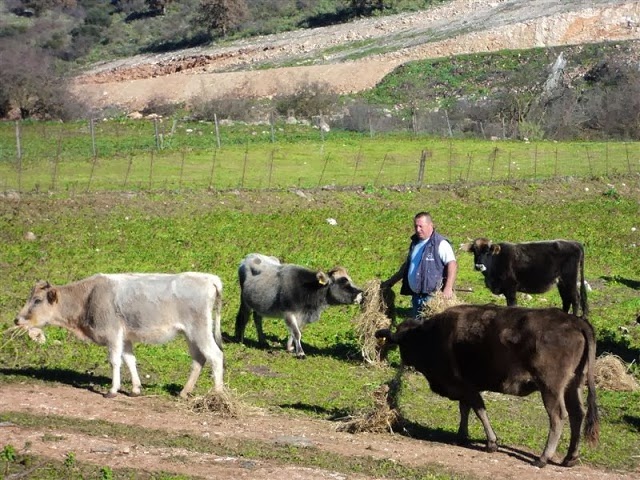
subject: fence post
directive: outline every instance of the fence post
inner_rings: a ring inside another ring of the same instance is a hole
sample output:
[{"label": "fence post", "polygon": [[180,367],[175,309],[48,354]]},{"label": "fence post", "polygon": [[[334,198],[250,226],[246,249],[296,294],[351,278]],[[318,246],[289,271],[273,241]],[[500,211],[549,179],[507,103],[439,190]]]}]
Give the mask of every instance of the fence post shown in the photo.
[{"label": "fence post", "polygon": [[247,141],[244,158],[242,175],[241,182],[241,188],[244,188],[245,182],[246,171],[248,160],[248,147],[249,143]]},{"label": "fence post", "polygon": [[214,115],[214,120],[215,132],[217,144],[217,148],[220,149],[221,145],[219,130],[219,126],[217,116],[215,112]]},{"label": "fence post", "polygon": [[325,158],[325,161],[323,167],[318,183],[318,187],[321,187],[322,182],[323,178],[325,172],[329,161],[330,155],[331,154],[327,154]]},{"label": "fence post", "polygon": [[94,120],[92,117],[89,122],[91,141],[92,139],[92,150],[94,159],[97,155],[96,141],[95,134],[94,124]]},{"label": "fence post", "polygon": [[155,138],[156,150],[159,150],[160,148],[160,137],[158,129],[158,120],[155,116],[153,120],[154,124],[154,132]]},{"label": "fence post", "polygon": [[382,172],[384,166],[387,158],[388,154],[384,154],[386,155],[384,156],[380,167],[378,173],[374,182],[374,186],[378,186],[378,181]]},{"label": "fence post", "polygon": [[421,186],[423,183],[427,157],[431,155],[430,154],[427,150],[422,150],[421,155],[420,161],[417,181],[417,185]]},{"label": "fence post", "polygon": [[270,157],[269,175],[268,178],[268,189],[272,188],[271,187],[272,176],[274,164],[275,153],[275,149],[272,149]]},{"label": "fence post", "polygon": [[271,143],[275,143],[275,136],[274,125],[275,119],[273,111],[270,111],[269,119],[270,121],[270,129],[271,139]]},{"label": "fence post", "polygon": [[361,145],[358,153],[356,157],[356,161],[353,175],[351,185],[352,187],[354,184],[358,169],[361,160],[362,152],[362,147]]},{"label": "fence post", "polygon": [[19,120],[16,120],[15,124],[16,146],[17,161],[18,179],[18,192],[21,193],[22,164],[21,136],[21,133]]}]

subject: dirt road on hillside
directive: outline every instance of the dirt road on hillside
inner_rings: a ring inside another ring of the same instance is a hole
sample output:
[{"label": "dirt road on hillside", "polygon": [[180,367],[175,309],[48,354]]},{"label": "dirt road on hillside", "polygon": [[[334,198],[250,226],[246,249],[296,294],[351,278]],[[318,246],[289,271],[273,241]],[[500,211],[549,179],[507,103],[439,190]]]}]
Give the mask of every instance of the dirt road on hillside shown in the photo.
[{"label": "dirt road on hillside", "polygon": [[[188,434],[211,441],[213,448],[249,440],[276,445],[292,445],[320,450],[348,457],[370,457],[390,460],[406,466],[436,465],[447,471],[476,478],[527,480],[631,480],[640,474],[607,472],[581,466],[568,469],[555,464],[541,469],[531,466],[531,460],[540,452],[528,452],[503,446],[494,454],[485,454],[480,443],[469,448],[411,438],[397,434],[352,434],[336,431],[336,422],[275,414],[256,409],[237,418],[223,418],[210,413],[194,413],[187,402],[148,396],[133,398],[121,395],[114,399],[106,399],[94,392],[65,385],[6,384],[0,387],[0,412],[24,412],[43,417],[60,416],[83,421],[98,421],[144,429],[150,432],[164,432],[167,437]],[[21,427],[9,421],[0,424],[1,445],[12,445],[18,453],[28,452],[32,454],[64,461],[68,453],[73,453],[78,461],[113,468],[133,468],[142,472],[163,472],[219,479],[254,479],[286,478],[290,480],[348,479],[359,480],[365,476],[270,461],[218,455],[181,448],[159,447],[123,438],[118,438],[117,434],[91,436],[61,429],[55,430],[45,427]]]},{"label": "dirt road on hillside", "polygon": [[240,40],[229,44],[191,49],[163,54],[139,56],[98,65],[75,80],[74,92],[97,108],[115,106],[131,111],[141,109],[150,102],[166,103],[199,101],[218,98],[258,98],[295,93],[301,86],[319,82],[328,90],[338,93],[358,92],[372,87],[399,65],[408,61],[467,53],[597,42],[640,39],[640,2],[620,0],[463,0],[455,0],[426,11],[360,20],[345,24]]}]

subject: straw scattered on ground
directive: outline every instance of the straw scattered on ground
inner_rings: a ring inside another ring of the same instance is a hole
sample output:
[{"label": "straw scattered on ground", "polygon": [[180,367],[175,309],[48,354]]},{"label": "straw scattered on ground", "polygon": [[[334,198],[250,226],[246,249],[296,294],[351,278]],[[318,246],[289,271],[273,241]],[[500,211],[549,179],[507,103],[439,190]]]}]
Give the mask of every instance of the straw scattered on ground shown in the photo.
[{"label": "straw scattered on ground", "polygon": [[242,402],[229,390],[225,388],[222,392],[218,392],[211,390],[206,394],[202,396],[197,396],[189,399],[188,404],[188,408],[195,413],[214,413],[220,416],[229,418],[238,418],[244,411],[244,407]]},{"label": "straw scattered on ground", "polygon": [[598,388],[615,391],[637,391],[640,387],[638,382],[630,372],[624,361],[618,356],[611,354],[604,354],[596,359],[595,371],[596,385]]},{"label": "straw scattered on ground", "polygon": [[392,325],[395,308],[394,301],[394,295],[391,289],[381,289],[380,285],[381,283],[377,278],[366,283],[364,287],[364,293],[360,313],[353,319],[354,329],[361,347],[361,351],[364,361],[370,364],[378,364],[383,359],[386,352],[379,345],[374,333],[379,329],[388,328]]},{"label": "straw scattered on ground", "polygon": [[374,406],[372,410],[367,412],[362,412],[351,417],[350,420],[339,426],[337,431],[342,431],[350,433],[359,433],[363,432],[378,433],[382,433],[398,431],[404,427],[405,421],[402,416],[398,407],[398,401],[402,386],[401,379],[404,368],[400,367],[397,371],[395,377],[388,382],[380,386],[372,393],[374,402]]},{"label": "straw scattered on ground", "polygon": [[4,334],[8,334],[9,338],[0,346],[0,349],[2,349],[10,343],[26,334],[34,341],[38,343],[42,344],[47,340],[44,333],[41,329],[34,327],[16,326],[12,326],[5,330]]}]

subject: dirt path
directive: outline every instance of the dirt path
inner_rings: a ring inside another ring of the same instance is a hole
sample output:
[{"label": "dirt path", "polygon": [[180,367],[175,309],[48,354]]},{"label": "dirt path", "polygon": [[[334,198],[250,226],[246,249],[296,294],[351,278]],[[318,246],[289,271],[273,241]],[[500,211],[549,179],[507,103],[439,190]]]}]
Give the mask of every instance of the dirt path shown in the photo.
[{"label": "dirt path", "polygon": [[164,54],[139,56],[99,65],[76,79],[75,93],[97,107],[116,106],[130,110],[141,109],[151,101],[162,103],[190,102],[227,97],[268,97],[294,93],[302,86],[317,82],[324,84],[326,89],[338,93],[358,92],[372,87],[397,66],[411,60],[442,57],[456,54],[607,41],[640,39],[640,2],[619,0],[455,0],[426,11],[356,21],[351,23],[247,39],[220,46],[197,48]]},{"label": "dirt path", "polygon": [[[258,440],[266,443],[308,446],[350,457],[371,457],[396,461],[406,465],[439,465],[448,471],[480,478],[531,480],[574,479],[625,480],[638,479],[638,474],[599,471],[583,466],[568,469],[553,464],[539,470],[531,465],[533,453],[502,447],[496,454],[489,454],[477,449],[424,441],[391,434],[350,434],[336,431],[336,424],[328,421],[274,414],[257,410],[234,419],[192,412],[185,403],[156,397],[132,398],[122,395],[114,399],[106,399],[96,393],[63,385],[46,385],[13,384],[2,386],[0,392],[0,412],[24,412],[43,416],[52,415],[103,421],[171,433],[186,432],[217,442],[229,438]],[[161,471],[219,479],[270,478],[280,477],[291,480],[340,479],[361,479],[361,475],[345,474],[319,469],[232,457],[223,457],[176,448],[158,448],[138,445],[129,440],[103,436],[96,437],[73,433],[53,431],[47,428],[22,428],[10,422],[0,424],[1,445],[11,444],[19,453],[26,448],[30,453],[63,461],[68,452],[74,453],[77,460],[111,468],[126,467],[150,472]],[[45,436],[60,435],[55,441],[43,441]]]}]

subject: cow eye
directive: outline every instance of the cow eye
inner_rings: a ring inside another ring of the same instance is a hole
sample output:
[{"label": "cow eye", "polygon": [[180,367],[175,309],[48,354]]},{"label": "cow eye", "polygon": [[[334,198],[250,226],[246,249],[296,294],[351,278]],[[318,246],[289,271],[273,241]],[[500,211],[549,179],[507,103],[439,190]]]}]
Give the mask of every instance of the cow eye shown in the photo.
[{"label": "cow eye", "polygon": [[41,303],[43,301],[39,298],[35,298],[37,299],[34,299],[33,304],[36,305]]}]

